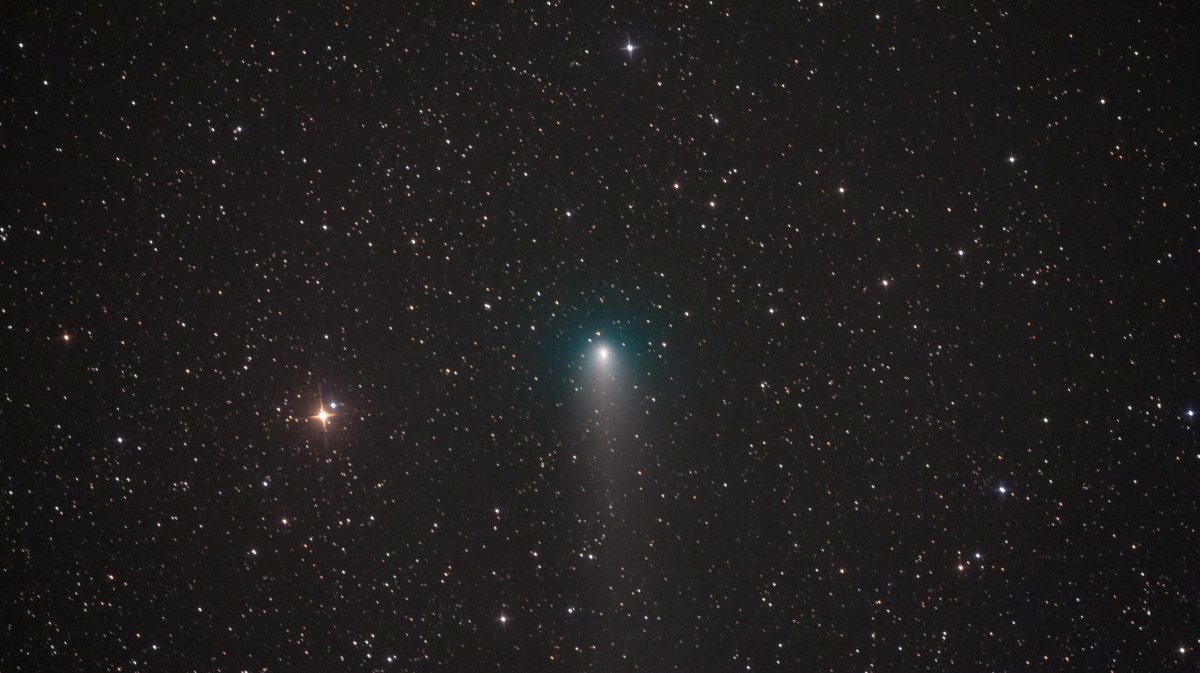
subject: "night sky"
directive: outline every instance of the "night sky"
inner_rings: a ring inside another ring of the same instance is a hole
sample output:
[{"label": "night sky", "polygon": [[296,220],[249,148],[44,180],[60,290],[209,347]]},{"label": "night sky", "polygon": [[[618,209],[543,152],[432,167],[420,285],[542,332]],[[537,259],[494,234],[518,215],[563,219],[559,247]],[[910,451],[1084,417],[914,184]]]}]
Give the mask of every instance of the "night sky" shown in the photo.
[{"label": "night sky", "polygon": [[0,19],[0,490],[0,669],[7,671],[682,671],[1186,671],[1200,663],[1200,302],[1200,20],[1191,3],[853,2],[454,2],[247,11],[241,3],[66,3],[6,6]]}]

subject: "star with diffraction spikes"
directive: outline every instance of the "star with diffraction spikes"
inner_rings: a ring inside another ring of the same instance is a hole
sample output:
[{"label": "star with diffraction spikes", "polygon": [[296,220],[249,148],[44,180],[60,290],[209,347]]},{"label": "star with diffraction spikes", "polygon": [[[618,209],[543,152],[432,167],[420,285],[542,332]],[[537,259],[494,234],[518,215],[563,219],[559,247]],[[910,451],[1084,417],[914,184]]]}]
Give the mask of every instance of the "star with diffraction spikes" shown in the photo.
[{"label": "star with diffraction spikes", "polygon": [[310,417],[311,419],[315,419],[321,422],[323,430],[327,430],[328,426],[328,420],[334,416],[334,414],[325,408],[322,400],[320,404],[318,412]]}]

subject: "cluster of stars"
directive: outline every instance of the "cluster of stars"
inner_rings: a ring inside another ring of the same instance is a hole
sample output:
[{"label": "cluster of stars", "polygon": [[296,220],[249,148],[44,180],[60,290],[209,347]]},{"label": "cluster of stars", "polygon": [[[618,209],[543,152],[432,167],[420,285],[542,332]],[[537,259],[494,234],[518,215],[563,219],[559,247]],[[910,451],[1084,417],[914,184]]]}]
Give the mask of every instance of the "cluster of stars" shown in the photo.
[{"label": "cluster of stars", "polygon": [[1183,2],[1078,13],[911,3],[887,15],[848,3],[782,3],[767,14],[697,3],[400,7],[387,27],[352,6],[252,21],[235,12],[195,17],[169,6],[106,23],[59,5],[13,10],[7,24],[5,162],[12,205],[6,223],[3,424],[18,441],[4,463],[8,630],[0,670],[259,669],[268,661],[285,670],[1018,670],[1160,670],[1190,664],[1200,625],[1190,569],[1200,562],[1193,498],[1200,462],[1195,442],[1197,119],[1185,102],[1194,67]]}]

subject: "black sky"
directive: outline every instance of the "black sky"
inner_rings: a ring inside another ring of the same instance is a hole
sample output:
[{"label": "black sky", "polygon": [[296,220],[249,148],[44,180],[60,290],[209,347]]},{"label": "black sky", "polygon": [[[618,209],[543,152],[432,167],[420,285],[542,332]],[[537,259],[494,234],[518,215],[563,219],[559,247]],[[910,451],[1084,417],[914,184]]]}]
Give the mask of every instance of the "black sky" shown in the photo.
[{"label": "black sky", "polygon": [[1200,453],[1192,413],[1199,408],[1198,15],[1189,2],[1094,3],[568,3],[441,2],[246,11],[242,3],[25,3],[0,9],[0,345],[0,668],[7,671],[1194,671],[1200,656]]}]

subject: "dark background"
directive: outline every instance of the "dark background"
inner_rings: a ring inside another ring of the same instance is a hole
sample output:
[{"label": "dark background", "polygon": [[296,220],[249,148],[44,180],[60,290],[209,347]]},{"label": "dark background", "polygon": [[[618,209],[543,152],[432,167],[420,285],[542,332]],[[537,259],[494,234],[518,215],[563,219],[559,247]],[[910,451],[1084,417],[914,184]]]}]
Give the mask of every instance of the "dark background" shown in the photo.
[{"label": "dark background", "polygon": [[[494,3],[481,0],[246,11],[242,4],[8,3],[0,12],[0,534],[0,668],[9,671],[841,671],[1194,670],[1200,654],[1200,455],[1191,411],[1198,407],[1198,27],[1192,3],[722,3]],[[602,457],[587,404],[586,359],[598,337],[612,346],[628,427]],[[325,429],[310,417],[324,405],[336,414]]]}]

